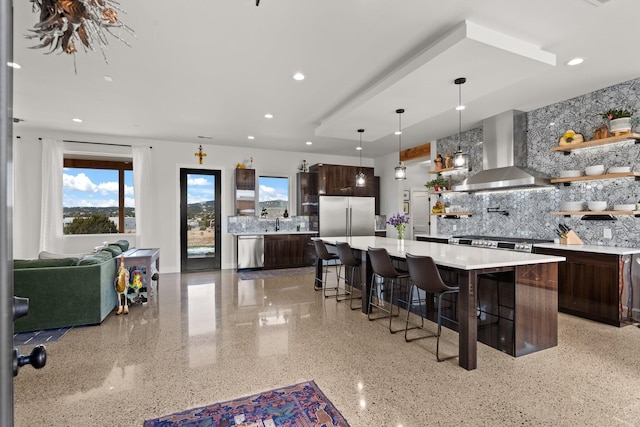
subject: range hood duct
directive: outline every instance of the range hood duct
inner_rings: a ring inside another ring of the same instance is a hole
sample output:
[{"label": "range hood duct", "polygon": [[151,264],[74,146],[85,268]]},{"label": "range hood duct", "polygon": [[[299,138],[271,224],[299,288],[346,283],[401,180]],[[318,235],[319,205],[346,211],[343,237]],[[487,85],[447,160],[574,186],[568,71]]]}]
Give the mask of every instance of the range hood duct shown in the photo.
[{"label": "range hood duct", "polygon": [[471,176],[459,184],[453,186],[451,190],[464,192],[502,190],[502,189],[551,186],[550,177],[527,167],[527,117],[525,112],[511,110],[483,120],[483,170]]}]

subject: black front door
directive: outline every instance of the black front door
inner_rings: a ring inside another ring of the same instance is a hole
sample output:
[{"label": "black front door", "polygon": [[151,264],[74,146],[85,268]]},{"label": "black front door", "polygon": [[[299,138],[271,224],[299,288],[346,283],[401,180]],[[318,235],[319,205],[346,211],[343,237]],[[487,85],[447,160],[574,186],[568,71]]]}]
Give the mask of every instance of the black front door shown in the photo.
[{"label": "black front door", "polygon": [[181,253],[181,272],[212,270],[221,268],[221,179],[221,172],[217,170],[193,169],[180,169],[180,231]]}]

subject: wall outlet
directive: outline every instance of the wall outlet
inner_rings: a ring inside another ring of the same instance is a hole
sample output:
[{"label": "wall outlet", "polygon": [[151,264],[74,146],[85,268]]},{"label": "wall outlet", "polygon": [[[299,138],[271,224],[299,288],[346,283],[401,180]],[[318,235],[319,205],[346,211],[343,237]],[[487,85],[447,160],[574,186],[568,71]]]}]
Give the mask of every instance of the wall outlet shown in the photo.
[{"label": "wall outlet", "polygon": [[453,225],[452,229],[454,230],[452,231],[456,231],[457,229],[457,225]]},{"label": "wall outlet", "polygon": [[605,228],[604,231],[604,238],[607,239],[612,239],[612,230],[609,228]]}]

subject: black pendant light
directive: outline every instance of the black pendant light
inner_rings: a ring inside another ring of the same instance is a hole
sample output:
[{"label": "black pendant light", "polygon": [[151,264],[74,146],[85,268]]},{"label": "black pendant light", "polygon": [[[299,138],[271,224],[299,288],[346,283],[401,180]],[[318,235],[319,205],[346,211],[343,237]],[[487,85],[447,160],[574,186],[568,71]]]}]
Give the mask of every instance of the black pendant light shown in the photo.
[{"label": "black pendant light", "polygon": [[358,145],[357,149],[359,152],[359,173],[357,174],[355,179],[356,187],[365,187],[366,185],[366,177],[364,173],[363,173],[361,169],[362,165],[361,157],[362,149],[362,134],[366,130],[362,129],[358,129],[357,131],[359,134],[359,147]]},{"label": "black pendant light", "polygon": [[398,155],[399,153],[399,161],[398,166],[395,167],[395,171],[394,175],[396,180],[404,180],[407,178],[406,171],[406,167],[401,160],[401,138],[402,132],[401,119],[401,115],[406,111],[403,109],[397,109],[396,112],[399,118],[399,129],[396,133],[398,136],[399,150]]},{"label": "black pendant light", "polygon": [[453,169],[468,169],[468,163],[469,161],[468,154],[463,152],[461,149],[461,119],[462,111],[465,107],[462,105],[461,98],[461,86],[466,82],[466,78],[462,77],[454,80],[454,84],[458,85],[459,91],[459,101],[456,110],[458,110],[459,116],[458,148],[453,157]]}]

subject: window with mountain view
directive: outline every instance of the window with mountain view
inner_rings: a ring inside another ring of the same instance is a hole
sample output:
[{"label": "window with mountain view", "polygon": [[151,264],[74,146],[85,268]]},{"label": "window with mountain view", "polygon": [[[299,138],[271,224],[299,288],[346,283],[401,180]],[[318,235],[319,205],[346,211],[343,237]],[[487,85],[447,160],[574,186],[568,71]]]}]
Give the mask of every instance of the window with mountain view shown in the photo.
[{"label": "window with mountain view", "polygon": [[258,193],[259,207],[260,217],[267,218],[283,217],[285,210],[289,210],[289,181],[288,177],[259,176],[258,181],[259,188]]},{"label": "window with mountain view", "polygon": [[133,186],[133,170],[131,161],[115,161],[76,159],[65,159],[63,173],[63,208],[64,234],[96,234],[119,233],[135,233],[136,228],[135,219],[135,204]]}]

